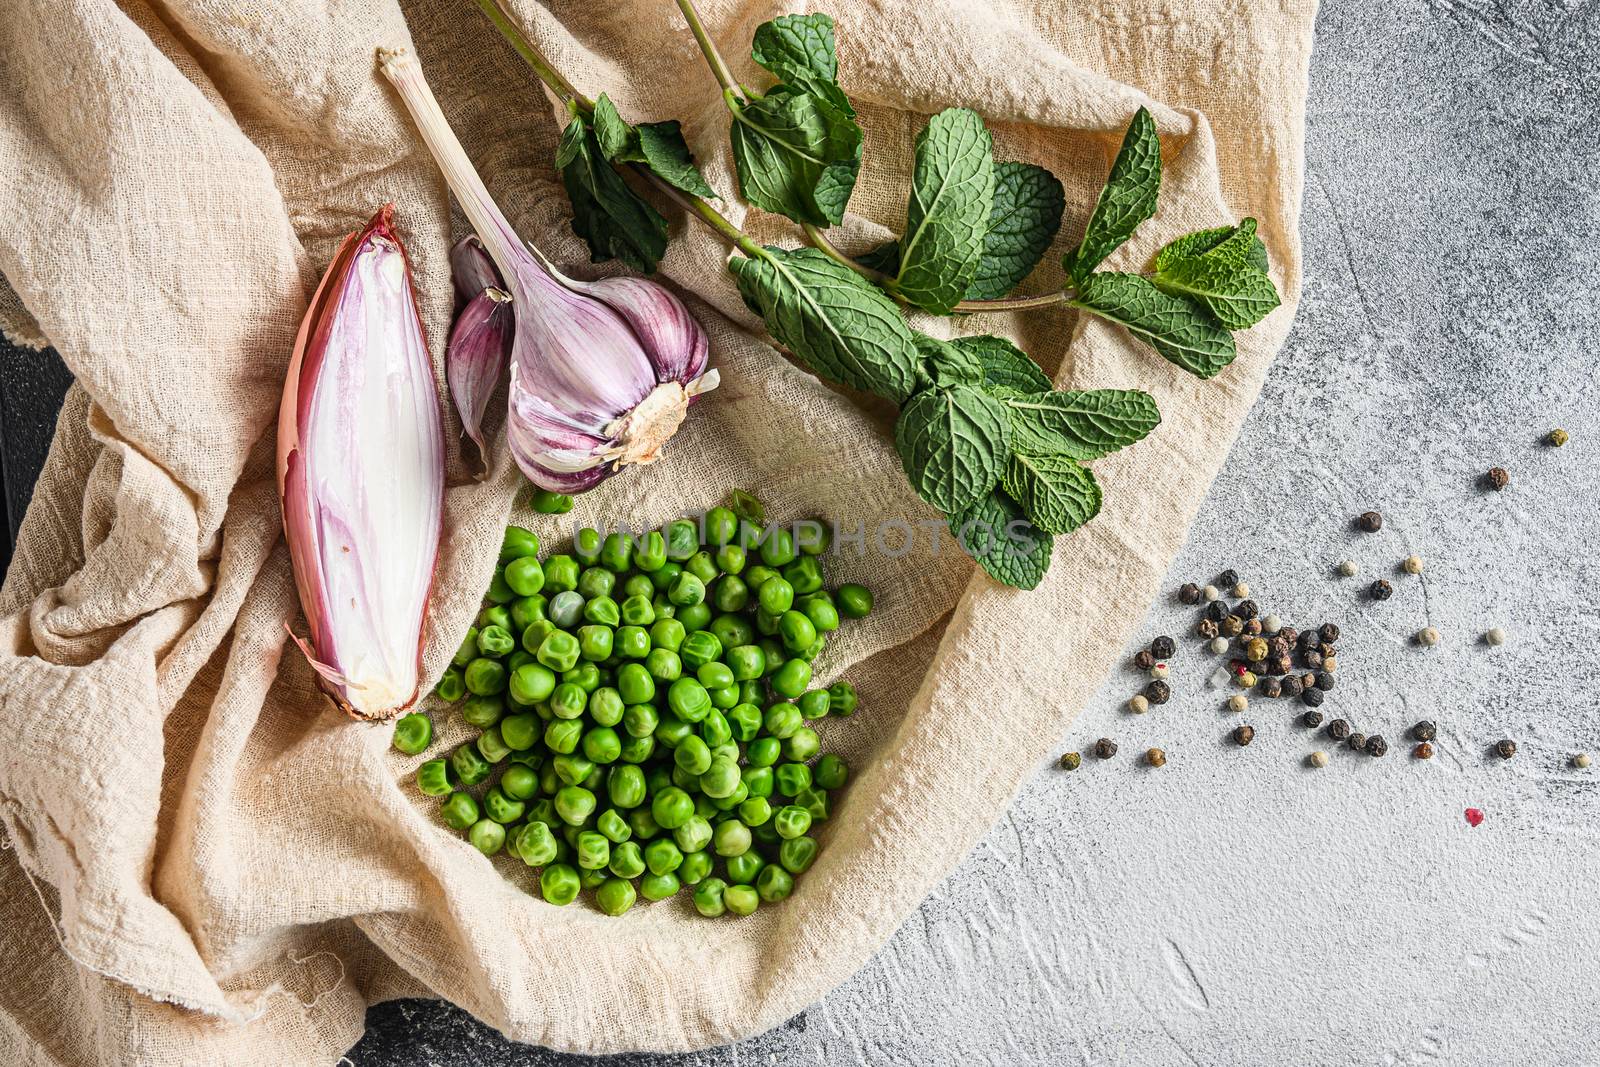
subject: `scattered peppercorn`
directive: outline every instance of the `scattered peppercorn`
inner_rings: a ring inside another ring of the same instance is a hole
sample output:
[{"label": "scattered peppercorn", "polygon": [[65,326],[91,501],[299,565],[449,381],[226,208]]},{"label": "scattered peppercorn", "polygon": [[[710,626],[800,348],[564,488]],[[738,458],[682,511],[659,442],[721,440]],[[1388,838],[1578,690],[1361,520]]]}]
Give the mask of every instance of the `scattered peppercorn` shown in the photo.
[{"label": "scattered peppercorn", "polygon": [[1504,489],[1509,483],[1509,474],[1504,468],[1494,467],[1489,470],[1484,477],[1485,484],[1490,488],[1498,492]]},{"label": "scattered peppercorn", "polygon": [[1211,641],[1209,646],[1212,653],[1222,654],[1227,652],[1230,646],[1227,639],[1220,636],[1216,636]]},{"label": "scattered peppercorn", "polygon": [[1283,697],[1291,699],[1301,697],[1303,690],[1303,684],[1300,678],[1291,675],[1282,680],[1281,685]]},{"label": "scattered peppercorn", "polygon": [[1308,765],[1314,768],[1325,768],[1329,762],[1329,755],[1324,751],[1318,750],[1311,753],[1307,758]]},{"label": "scattered peppercorn", "polygon": [[1332,674],[1326,671],[1317,673],[1315,681],[1315,687],[1320,690],[1325,691],[1331,690],[1334,686],[1335,680]]},{"label": "scattered peppercorn", "polygon": [[1420,556],[1414,555],[1409,556],[1402,562],[1401,567],[1404,572],[1411,575],[1416,575],[1422,573],[1424,566],[1423,561]]},{"label": "scattered peppercorn", "polygon": [[1156,663],[1156,657],[1150,649],[1139,650],[1134,657],[1134,664],[1136,668],[1142,671],[1148,670]]},{"label": "scattered peppercorn", "polygon": [[1236,683],[1240,688],[1247,689],[1253,688],[1256,684],[1258,679],[1256,674],[1248,669],[1236,675]]},{"label": "scattered peppercorn", "polygon": [[1571,757],[1571,763],[1575,768],[1582,769],[1588,768],[1591,764],[1592,760],[1588,753],[1580,752]]},{"label": "scattered peppercorn", "polygon": [[1240,578],[1236,570],[1230,568],[1223,571],[1217,578],[1217,584],[1223,588],[1231,588],[1239,584]]},{"label": "scattered peppercorn", "polygon": [[1323,657],[1320,651],[1315,648],[1306,648],[1302,653],[1301,657],[1304,665],[1314,671],[1320,668],[1323,663]]},{"label": "scattered peppercorn", "polygon": [[1565,445],[1569,439],[1569,434],[1564,429],[1556,428],[1550,431],[1546,438],[1548,445],[1559,448]]},{"label": "scattered peppercorn", "polygon": [[1318,634],[1322,642],[1329,643],[1333,643],[1338,640],[1341,632],[1339,627],[1335,624],[1330,622],[1324,622],[1318,629]]},{"label": "scattered peppercorn", "polygon": [[1282,694],[1282,683],[1280,679],[1269,675],[1261,679],[1257,688],[1262,696],[1268,698],[1279,698]]},{"label": "scattered peppercorn", "polygon": [[1327,655],[1324,657],[1323,668],[1324,672],[1333,673],[1337,668],[1337,658],[1333,655]]},{"label": "scattered peppercorn", "polygon": [[1202,598],[1208,603],[1213,603],[1221,600],[1221,594],[1215,585],[1206,585],[1202,591]]},{"label": "scattered peppercorn", "polygon": [[1112,758],[1117,753],[1117,746],[1115,742],[1108,738],[1101,738],[1096,743],[1094,749],[1094,753],[1097,758],[1103,760]]},{"label": "scattered peppercorn", "polygon": [[1152,747],[1146,751],[1144,757],[1147,764],[1152,767],[1158,768],[1165,765],[1167,761],[1165,752],[1159,748]]},{"label": "scattered peppercorn", "polygon": [[1127,710],[1132,713],[1137,714],[1143,714],[1148,712],[1150,704],[1146,697],[1141,694],[1135,694],[1127,703]]},{"label": "scattered peppercorn", "polygon": [[1243,694],[1234,694],[1228,698],[1227,707],[1230,712],[1241,713],[1247,709],[1248,705],[1248,698]]},{"label": "scattered peppercorn", "polygon": [[1247,657],[1251,660],[1263,660],[1268,655],[1267,641],[1257,637],[1247,641],[1245,648]]},{"label": "scattered peppercorn", "polygon": [[1416,637],[1418,643],[1425,647],[1432,647],[1437,645],[1441,638],[1440,632],[1432,626],[1428,626],[1419,631]]},{"label": "scattered peppercorn", "polygon": [[1168,666],[1164,663],[1155,663],[1149,670],[1149,676],[1154,679],[1164,680],[1168,679],[1170,672]]},{"label": "scattered peppercorn", "polygon": [[1422,760],[1431,759],[1434,753],[1433,745],[1425,741],[1416,745],[1413,750],[1412,754],[1414,758]]},{"label": "scattered peppercorn", "polygon": [[1365,750],[1368,755],[1375,757],[1382,757],[1388,752],[1388,745],[1385,739],[1380,735],[1373,735],[1367,738],[1365,746]]},{"label": "scattered peppercorn", "polygon": [[1179,601],[1187,605],[1195,605],[1199,603],[1201,598],[1201,587],[1191,582],[1181,586],[1178,592]]},{"label": "scattered peppercorn", "polygon": [[1149,682],[1143,690],[1143,694],[1153,706],[1164,704],[1170,699],[1171,692],[1167,682],[1157,679]]},{"label": "scattered peppercorn", "polygon": [[1278,636],[1288,644],[1294,643],[1297,639],[1299,635],[1299,631],[1295,628],[1291,626],[1285,625],[1279,631]]},{"label": "scattered peppercorn", "polygon": [[1365,532],[1372,533],[1380,530],[1383,522],[1381,514],[1375,511],[1368,511],[1361,514],[1357,520],[1358,527]]},{"label": "scattered peppercorn", "polygon": [[1235,637],[1241,635],[1243,628],[1243,620],[1236,615],[1228,615],[1219,622],[1219,629],[1222,634],[1229,637]]},{"label": "scattered peppercorn", "polygon": [[1247,746],[1253,741],[1255,733],[1254,728],[1249,725],[1241,725],[1233,729],[1232,733],[1232,737],[1235,743],[1241,747]]},{"label": "scattered peppercorn", "polygon": [[1234,596],[1240,598],[1244,598],[1250,596],[1250,588],[1247,583],[1240,581],[1231,588]]},{"label": "scattered peppercorn", "polygon": [[1248,636],[1256,636],[1261,634],[1263,627],[1260,619],[1256,618],[1246,619],[1244,624],[1243,633]]},{"label": "scattered peppercorn", "polygon": [[1059,760],[1059,766],[1063,769],[1069,771],[1074,771],[1079,769],[1082,761],[1080,753],[1075,751],[1063,753]]},{"label": "scattered peppercorn", "polygon": [[1504,760],[1509,760],[1516,754],[1517,746],[1515,741],[1508,738],[1499,741],[1495,744],[1494,749],[1497,755]]},{"label": "scattered peppercorn", "polygon": [[1346,741],[1346,745],[1353,750],[1360,751],[1364,749],[1366,742],[1366,736],[1362,733],[1358,731],[1352,732]]},{"label": "scattered peppercorn", "polygon": [[1419,742],[1427,742],[1436,739],[1436,725],[1433,721],[1423,720],[1415,724],[1411,730],[1412,737]]},{"label": "scattered peppercorn", "polygon": [[1492,647],[1500,647],[1505,643],[1506,637],[1505,631],[1499,627],[1493,627],[1484,634],[1485,643]]},{"label": "scattered peppercorn", "polygon": [[1213,600],[1208,605],[1205,611],[1205,618],[1210,621],[1219,624],[1225,619],[1230,617],[1227,605],[1222,600]]},{"label": "scattered peppercorn", "polygon": [[1208,640],[1217,637],[1219,632],[1215,622],[1207,618],[1202,618],[1197,623],[1195,629],[1196,634],[1202,638]]},{"label": "scattered peppercorn", "polygon": [[1150,649],[1156,660],[1163,661],[1171,659],[1176,651],[1176,644],[1170,636],[1163,635],[1156,638],[1151,642]]},{"label": "scattered peppercorn", "polygon": [[1307,687],[1302,683],[1302,691],[1299,697],[1304,705],[1311,707],[1320,707],[1324,701],[1324,697],[1323,692],[1315,688]]},{"label": "scattered peppercorn", "polygon": [[1262,628],[1265,633],[1271,635],[1276,635],[1281,631],[1283,624],[1281,618],[1275,614],[1269,613],[1262,618]]},{"label": "scattered peppercorn", "polygon": [[1352,732],[1350,723],[1342,717],[1329,722],[1327,726],[1327,733],[1329,737],[1337,741],[1346,740]]},{"label": "scattered peppercorn", "polygon": [[1245,598],[1234,606],[1231,613],[1242,620],[1252,619],[1258,614],[1259,608],[1255,601]]},{"label": "scattered peppercorn", "polygon": [[1358,566],[1353,560],[1344,560],[1338,566],[1338,570],[1339,574],[1345,577],[1354,577],[1358,572]]},{"label": "scattered peppercorn", "polygon": [[1300,720],[1305,727],[1314,729],[1322,724],[1324,716],[1321,712],[1313,709],[1309,709],[1301,715]]},{"label": "scattered peppercorn", "polygon": [[1385,601],[1391,598],[1393,591],[1392,585],[1386,580],[1381,578],[1374,581],[1369,587],[1368,592],[1372,600],[1379,601]]}]

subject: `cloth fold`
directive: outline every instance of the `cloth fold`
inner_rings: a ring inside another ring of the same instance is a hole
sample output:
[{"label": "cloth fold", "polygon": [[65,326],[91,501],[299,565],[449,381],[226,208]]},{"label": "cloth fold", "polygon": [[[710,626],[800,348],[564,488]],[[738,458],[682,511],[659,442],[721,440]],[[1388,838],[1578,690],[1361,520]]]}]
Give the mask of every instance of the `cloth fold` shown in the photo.
[{"label": "cloth fold", "polygon": [[[1134,108],[1149,106],[1164,140],[1162,209],[1107,266],[1134,269],[1172,236],[1250,215],[1258,218],[1285,306],[1239,339],[1239,360],[1212,383],[1191,378],[1105,324],[1054,311],[919,326],[1012,336],[1066,387],[1144,387],[1158,398],[1164,423],[1148,441],[1095,464],[1107,501],[1095,522],[1059,544],[1047,581],[1031,594],[996,586],[955,549],[908,487],[890,436],[892,411],[826,387],[773,352],[724,271],[724,246],[679,216],[663,270],[707,324],[723,383],[652,467],[607,482],[559,520],[527,513],[522,479],[496,440],[487,482],[472,483],[455,454],[425,665],[436,679],[477,607],[506,521],[527,523],[549,541],[607,517],[661,522],[749,487],[781,518],[820,514],[863,536],[830,562],[830,578],[870,582],[880,607],[833,642],[818,674],[856,682],[863,710],[826,728],[825,742],[857,768],[795,897],[744,920],[704,921],[678,900],[610,919],[587,907],[546,906],[520,862],[485,858],[442,825],[383,726],[350,722],[327,705],[284,629],[300,624],[274,491],[271,428],[295,331],[316,278],[340,239],[386,201],[396,202],[439,372],[452,297],[447,253],[457,229],[442,181],[372,62],[376,46],[414,48],[452,122],[508,216],[567,270],[592,273],[552,168],[558,115],[520,60],[470,3],[183,0],[25,0],[0,26],[0,325],[55,345],[76,376],[0,597],[0,823],[0,943],[20,980],[0,985],[0,1049],[7,1063],[329,1063],[359,1038],[366,1004],[402,994],[446,996],[513,1038],[580,1052],[699,1048],[757,1033],[800,1011],[860,967],[990,826],[1103,677],[1151,598],[1289,327],[1299,292],[1303,111],[1314,2],[1169,1],[837,3],[841,78],[866,127],[865,167],[838,242],[861,249],[903,221],[913,138],[933,110],[968,105],[990,121],[998,158],[1038,161],[1066,183],[1066,223],[1031,286],[1057,280]],[[720,97],[673,5],[659,0],[515,2],[517,20],[585,93],[608,92],[630,120],[677,118],[714,188],[736,189]],[[800,7],[771,0],[712,0],[701,11],[739,77],[761,84],[747,47],[758,23]],[[728,212],[762,241],[796,244],[791,225],[728,201]],[[437,715],[439,752],[473,732]],[[907,553],[885,518],[925,535]]]}]

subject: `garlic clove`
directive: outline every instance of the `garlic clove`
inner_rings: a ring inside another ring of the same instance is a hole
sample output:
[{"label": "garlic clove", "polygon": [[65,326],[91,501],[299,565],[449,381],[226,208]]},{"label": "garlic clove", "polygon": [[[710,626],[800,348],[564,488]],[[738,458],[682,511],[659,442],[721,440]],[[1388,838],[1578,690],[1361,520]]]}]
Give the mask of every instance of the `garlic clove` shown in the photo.
[{"label": "garlic clove", "polygon": [[463,455],[475,479],[482,480],[487,472],[487,450],[482,433],[482,419],[488,403],[506,368],[514,337],[515,320],[511,294],[492,286],[484,289],[471,299],[455,322],[447,345],[446,372],[451,397],[462,423],[464,439]]}]

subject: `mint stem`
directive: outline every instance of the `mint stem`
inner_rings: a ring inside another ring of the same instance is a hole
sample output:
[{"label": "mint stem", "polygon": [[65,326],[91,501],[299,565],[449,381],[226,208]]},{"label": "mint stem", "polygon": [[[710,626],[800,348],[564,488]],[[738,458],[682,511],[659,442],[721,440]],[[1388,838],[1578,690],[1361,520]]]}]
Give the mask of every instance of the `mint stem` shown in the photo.
[{"label": "mint stem", "polygon": [[512,46],[533,69],[540,79],[559,97],[565,102],[574,103],[586,113],[593,112],[594,103],[580,92],[570,81],[549,63],[515,23],[497,0],[477,0],[478,6]]},{"label": "mint stem", "polygon": [[714,76],[726,94],[739,92],[740,87],[731,70],[707,31],[692,0],[677,0],[678,6]]},{"label": "mint stem", "polygon": [[1072,291],[1057,291],[1038,296],[980,300],[965,300],[957,303],[953,309],[954,313],[967,314],[989,312],[998,312],[1047,308],[1074,304]]},{"label": "mint stem", "polygon": [[830,242],[821,229],[810,223],[804,223],[802,228],[809,242],[817,249],[829,258],[853,271],[871,283],[893,293],[891,278],[879,271],[859,263],[845,255]]}]

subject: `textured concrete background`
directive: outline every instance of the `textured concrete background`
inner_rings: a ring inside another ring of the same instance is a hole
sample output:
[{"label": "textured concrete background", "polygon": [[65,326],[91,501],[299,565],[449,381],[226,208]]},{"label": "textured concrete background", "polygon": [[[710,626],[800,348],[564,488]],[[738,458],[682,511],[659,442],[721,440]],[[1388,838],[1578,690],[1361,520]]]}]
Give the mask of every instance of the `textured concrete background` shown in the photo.
[{"label": "textured concrete background", "polygon": [[[1122,753],[1072,774],[1042,766],[1000,825],[862,972],[788,1025],[739,1045],[687,1057],[617,1057],[627,1067],[675,1064],[1592,1064],[1600,1061],[1599,768],[1571,770],[1570,753],[1600,747],[1594,650],[1600,647],[1597,364],[1600,306],[1589,291],[1597,272],[1600,5],[1573,0],[1329,0],[1319,19],[1308,133],[1307,292],[1294,333],[1169,578],[1169,588],[1236,566],[1264,606],[1295,622],[1341,624],[1339,683],[1324,709],[1392,742],[1385,759],[1351,755],[1293,723],[1299,704],[1261,700],[1234,717],[1206,681],[1216,661],[1184,635],[1173,663],[1174,700],[1140,718],[1119,709],[1142,679],[1117,671],[1061,744],[1086,751],[1100,735],[1116,738]],[[565,1066],[581,1059],[509,1043],[448,1005],[411,1001],[377,1007],[351,1060],[361,1067],[420,1064]],[[1186,634],[1195,614],[1166,597],[1152,608],[1142,634]],[[1403,730],[1420,717],[1439,720],[1438,757],[1411,761]],[[1349,518],[1371,507],[1387,516],[1380,535],[1353,533]],[[1396,596],[1380,606],[1358,592],[1380,574],[1394,581]],[[1476,481],[1493,464],[1511,471],[1511,487],[1493,495]],[[1408,640],[1425,623],[1443,631],[1441,647],[1424,652]],[[1256,726],[1256,744],[1241,751],[1226,740],[1239,720]],[[1133,758],[1151,744],[1166,748],[1169,765],[1154,771]],[[1541,448],[1539,436],[1557,424],[1573,433],[1566,449]],[[1428,563],[1420,579],[1391,573],[1413,551]],[[1509,764],[1486,754],[1505,735],[1522,746]],[[1509,644],[1490,650],[1479,638],[1493,624],[1508,630]],[[1324,771],[1301,762],[1319,746],[1334,756]],[[1341,558],[1359,561],[1359,579],[1333,576]],[[1475,830],[1462,817],[1468,805],[1487,813]]]}]

